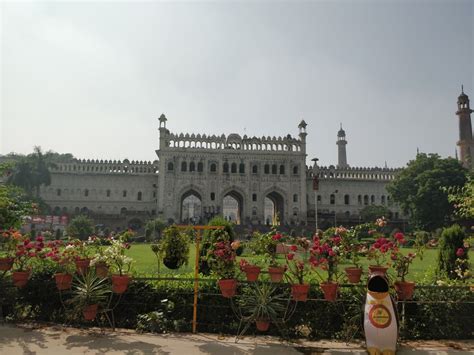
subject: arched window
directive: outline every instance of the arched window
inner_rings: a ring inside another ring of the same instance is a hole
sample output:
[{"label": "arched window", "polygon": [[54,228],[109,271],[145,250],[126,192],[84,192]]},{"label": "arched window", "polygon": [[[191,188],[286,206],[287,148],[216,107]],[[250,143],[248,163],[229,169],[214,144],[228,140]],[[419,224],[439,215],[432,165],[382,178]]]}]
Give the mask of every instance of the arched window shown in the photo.
[{"label": "arched window", "polygon": [[385,205],[385,195],[382,195],[381,198],[381,204],[384,205]]},{"label": "arched window", "polygon": [[181,165],[181,170],[182,172],[186,172],[187,170],[187,164],[186,162],[182,162]]},{"label": "arched window", "polygon": [[85,189],[84,194],[85,197],[88,197],[89,195],[89,190],[87,189]]},{"label": "arched window", "polygon": [[257,215],[257,209],[258,208],[254,207],[252,209],[252,215],[255,216]]},{"label": "arched window", "polygon": [[283,175],[284,173],[285,175],[285,166],[284,165],[280,165],[279,172],[279,173]]},{"label": "arched window", "polygon": [[346,194],[345,196],[344,194],[344,201],[345,205],[349,205],[350,203],[350,196]]},{"label": "arched window", "polygon": [[371,195],[371,204],[374,204],[375,202],[375,196],[373,195]]},{"label": "arched window", "polygon": [[298,202],[298,196],[299,195],[295,194],[293,196],[293,202],[296,202],[294,203]]},{"label": "arched window", "polygon": [[228,173],[229,171],[229,165],[226,161],[223,165],[223,171],[224,173]]},{"label": "arched window", "polygon": [[210,172],[215,172],[217,171],[217,167],[215,163],[212,163],[210,166]]},{"label": "arched window", "polygon": [[240,163],[239,168],[239,172],[240,174],[244,174],[245,172],[245,165],[244,163]]},{"label": "arched window", "polygon": [[140,190],[137,195],[137,200],[140,201],[142,200],[142,193]]},{"label": "arched window", "polygon": [[358,204],[361,205],[362,205],[362,196],[360,195],[358,195]]},{"label": "arched window", "polygon": [[127,191],[125,190],[123,190],[123,197],[126,197],[127,195]]},{"label": "arched window", "polygon": [[257,195],[258,194],[254,193],[252,195],[252,201],[255,202],[257,201]]},{"label": "arched window", "polygon": [[190,172],[194,172],[195,170],[195,163],[193,162],[191,162],[189,166],[189,170]]},{"label": "arched window", "polygon": [[109,197],[110,197],[111,193],[111,191],[110,190],[106,190],[106,196]]},{"label": "arched window", "polygon": [[335,196],[336,195],[332,194],[330,196],[330,204],[333,205],[335,204]]},{"label": "arched window", "polygon": [[57,189],[56,194],[57,192],[57,196],[61,196],[61,189]]},{"label": "arched window", "polygon": [[258,173],[258,169],[257,165],[253,165],[252,168],[252,172],[253,174],[257,174]]},{"label": "arched window", "polygon": [[368,195],[364,195],[364,205],[368,205],[369,203],[369,196]]},{"label": "arched window", "polygon": [[169,162],[168,165],[168,171],[173,171],[174,169],[174,164],[171,162]]},{"label": "arched window", "polygon": [[278,165],[274,164],[272,166],[272,174],[277,174],[277,166]]},{"label": "arched window", "polygon": [[211,201],[214,201],[215,199],[215,193],[213,192],[211,192],[210,197]]},{"label": "arched window", "polygon": [[298,174],[298,166],[294,166],[293,169],[293,174],[296,175]]},{"label": "arched window", "polygon": [[236,163],[232,163],[231,166],[231,173],[237,173],[237,165]]},{"label": "arched window", "polygon": [[198,162],[197,169],[198,172],[203,172],[203,164],[202,162]]},{"label": "arched window", "polygon": [[269,164],[265,164],[264,168],[264,172],[265,174],[269,174],[270,173],[270,169]]}]

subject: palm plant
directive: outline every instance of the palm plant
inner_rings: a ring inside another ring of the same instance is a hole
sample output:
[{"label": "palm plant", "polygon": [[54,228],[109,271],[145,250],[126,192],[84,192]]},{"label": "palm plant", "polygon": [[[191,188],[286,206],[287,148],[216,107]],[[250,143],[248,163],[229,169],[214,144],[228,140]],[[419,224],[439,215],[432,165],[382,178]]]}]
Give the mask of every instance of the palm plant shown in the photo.
[{"label": "palm plant", "polygon": [[[94,319],[96,314],[98,305],[104,304],[110,295],[111,291],[106,279],[97,277],[93,271],[90,271],[76,278],[73,290],[73,296],[70,301],[76,309],[82,311],[86,319],[91,320]],[[86,312],[91,312],[91,306],[93,311],[93,317],[90,319],[86,316]]]}]

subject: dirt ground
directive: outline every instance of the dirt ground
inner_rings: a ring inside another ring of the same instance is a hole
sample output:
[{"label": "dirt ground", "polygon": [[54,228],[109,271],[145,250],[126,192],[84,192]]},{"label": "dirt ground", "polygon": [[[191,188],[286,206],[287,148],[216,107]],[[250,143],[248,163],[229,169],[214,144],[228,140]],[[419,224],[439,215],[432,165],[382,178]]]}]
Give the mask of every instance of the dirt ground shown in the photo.
[{"label": "dirt ground", "polygon": [[[108,330],[94,329],[81,329],[57,326],[29,325],[0,325],[0,354],[10,355],[23,354],[45,354],[49,355],[64,354],[182,354],[216,354],[237,355],[258,354],[256,355],[307,354],[366,354],[363,342],[347,343],[331,341],[320,341],[316,342],[300,341],[290,343],[281,341],[274,337],[262,336],[240,338],[236,344],[235,337],[225,337],[214,334],[140,334],[130,330],[117,330],[113,332]],[[464,341],[447,341],[427,341],[405,342],[401,344],[398,354],[474,354],[474,340]]]}]

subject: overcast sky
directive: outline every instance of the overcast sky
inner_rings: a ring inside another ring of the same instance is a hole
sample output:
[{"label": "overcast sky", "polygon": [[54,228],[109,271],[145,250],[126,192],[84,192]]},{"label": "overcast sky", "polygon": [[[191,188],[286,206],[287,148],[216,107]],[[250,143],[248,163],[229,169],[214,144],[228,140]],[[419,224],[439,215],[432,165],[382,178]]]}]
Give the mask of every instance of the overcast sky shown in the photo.
[{"label": "overcast sky", "polygon": [[158,146],[158,116],[164,112],[168,118],[168,128],[173,132],[217,134],[235,133],[260,136],[298,135],[297,125],[302,118],[308,123],[307,164],[314,157],[319,157],[322,165],[336,164],[337,158],[336,135],[341,121],[346,132],[348,163],[353,166],[404,166],[419,151],[453,156],[458,135],[456,103],[462,85],[474,101],[474,1],[380,1],[338,1],[166,2],[65,2],[1,3],[1,96],[0,155],[11,152],[30,153],[36,144],[44,149],[71,153],[80,158],[154,160]]}]

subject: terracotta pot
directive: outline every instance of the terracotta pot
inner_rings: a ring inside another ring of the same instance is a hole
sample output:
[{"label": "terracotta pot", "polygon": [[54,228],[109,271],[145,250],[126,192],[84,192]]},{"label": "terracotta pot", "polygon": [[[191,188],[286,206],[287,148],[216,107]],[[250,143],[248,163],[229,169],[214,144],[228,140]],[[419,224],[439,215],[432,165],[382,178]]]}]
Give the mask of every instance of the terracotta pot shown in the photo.
[{"label": "terracotta pot", "polygon": [[324,282],[320,284],[320,286],[323,292],[325,300],[333,302],[336,300],[337,296],[338,283],[334,282]]},{"label": "terracotta pot", "polygon": [[362,270],[361,268],[349,267],[350,268],[345,268],[346,275],[350,283],[359,283],[361,279],[362,274]]},{"label": "terracotta pot", "polygon": [[101,262],[96,264],[95,263],[95,267],[96,275],[101,278],[107,278],[108,276],[109,269],[108,267],[105,263]]},{"label": "terracotta pot", "polygon": [[218,281],[218,284],[220,289],[223,296],[223,297],[230,298],[234,296],[236,292],[237,284],[237,280],[235,279],[223,279]]},{"label": "terracotta pot", "polygon": [[92,305],[88,305],[84,307],[83,312],[84,319],[87,321],[91,321],[95,319],[97,314],[98,306],[98,304],[94,304]]},{"label": "terracotta pot", "polygon": [[71,288],[72,282],[72,278],[73,278],[71,274],[63,273],[57,273],[53,276],[55,276],[56,285],[59,291],[60,290],[67,290]]},{"label": "terracotta pot", "polygon": [[266,320],[256,320],[256,328],[260,331],[266,331],[268,330],[270,325],[270,321]]},{"label": "terracotta pot", "polygon": [[247,281],[251,281],[252,282],[257,281],[258,278],[261,271],[261,268],[257,266],[251,265],[249,265],[245,267],[243,271],[246,273]]},{"label": "terracotta pot", "polygon": [[80,258],[75,261],[76,268],[76,272],[80,275],[83,275],[87,273],[90,263],[90,259],[86,258],[84,259]]},{"label": "terracotta pot", "polygon": [[27,283],[30,276],[30,271],[14,271],[12,274],[12,279],[15,286],[20,288],[24,287]]},{"label": "terracotta pot", "polygon": [[291,292],[292,296],[295,301],[306,302],[309,290],[309,284],[293,284],[291,287]]},{"label": "terracotta pot", "polygon": [[397,295],[399,300],[407,300],[412,299],[414,291],[415,286],[415,282],[408,282],[396,281],[394,284]]},{"label": "terracotta pot", "polygon": [[0,271],[7,271],[11,269],[13,265],[14,261],[14,258],[6,257],[4,258],[0,258]]},{"label": "terracotta pot", "polygon": [[372,265],[368,267],[369,269],[369,273],[379,273],[386,274],[388,267],[382,266]]},{"label": "terracotta pot", "polygon": [[268,270],[269,275],[272,282],[281,282],[283,278],[283,276],[285,272],[285,268],[281,267],[269,267]]},{"label": "terracotta pot", "polygon": [[125,292],[131,279],[131,277],[127,275],[112,275],[112,290],[114,293],[121,294]]}]

